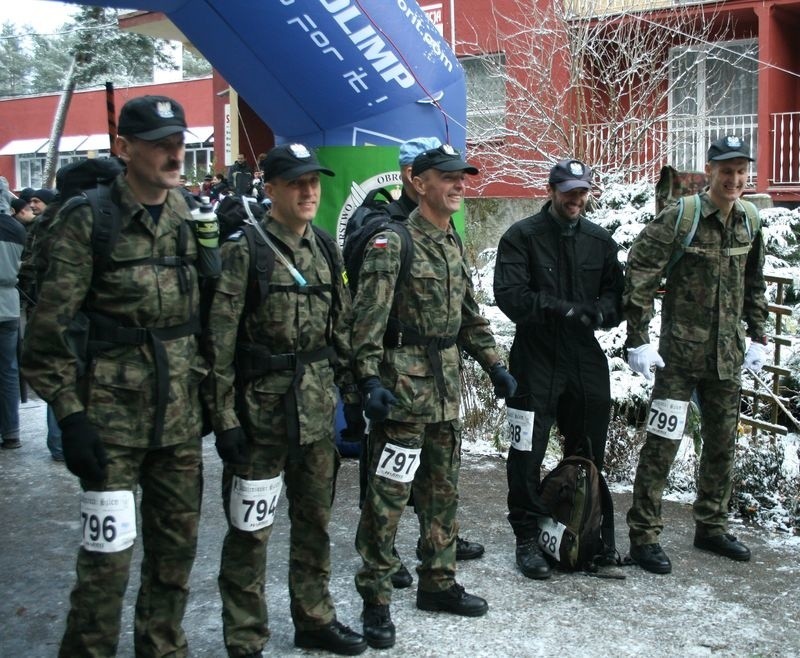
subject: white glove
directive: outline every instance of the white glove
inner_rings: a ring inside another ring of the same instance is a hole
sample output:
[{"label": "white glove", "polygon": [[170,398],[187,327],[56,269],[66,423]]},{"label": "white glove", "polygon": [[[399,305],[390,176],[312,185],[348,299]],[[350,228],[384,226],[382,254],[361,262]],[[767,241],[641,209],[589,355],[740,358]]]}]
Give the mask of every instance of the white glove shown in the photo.
[{"label": "white glove", "polygon": [[652,371],[653,366],[663,368],[665,364],[661,356],[651,344],[647,343],[635,348],[628,348],[628,364],[633,371],[643,375],[648,382],[652,381],[654,377]]},{"label": "white glove", "polygon": [[743,367],[755,373],[759,373],[762,369],[768,357],[768,352],[766,346],[760,343],[751,341],[744,358]]}]

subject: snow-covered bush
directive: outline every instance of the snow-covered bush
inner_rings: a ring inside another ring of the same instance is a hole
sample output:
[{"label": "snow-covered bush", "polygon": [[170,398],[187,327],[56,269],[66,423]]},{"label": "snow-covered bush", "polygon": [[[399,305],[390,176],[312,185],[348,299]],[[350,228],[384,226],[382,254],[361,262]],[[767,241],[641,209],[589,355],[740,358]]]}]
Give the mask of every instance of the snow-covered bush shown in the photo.
[{"label": "snow-covered bush", "polygon": [[[743,517],[797,532],[800,527],[800,479],[798,465],[798,433],[772,442],[771,435],[765,434],[752,443],[740,440],[738,444],[732,508]],[[610,482],[632,482],[644,436],[642,425],[652,386],[628,368],[623,351],[625,332],[624,324],[618,327],[595,334],[609,361],[612,402],[612,417],[607,444],[605,469]],[[794,306],[792,316],[783,316],[782,336],[798,336],[800,312],[800,209],[791,210],[776,208],[760,211],[767,253],[765,271],[791,278],[795,283],[784,290],[783,304]],[[655,198],[653,185],[645,182],[624,186],[612,180],[606,180],[600,197],[593,203],[589,218],[609,231],[620,246],[620,261],[625,262],[628,249],[642,228],[654,218]],[[465,369],[464,419],[466,441],[487,441],[501,454],[509,449],[505,433],[505,405],[494,400],[491,384],[475,363]],[[488,249],[478,256],[473,278],[478,299],[503,352],[508,353],[516,328],[495,305],[492,286],[496,249]],[[667,484],[668,491],[694,494],[699,451],[701,447],[698,416],[695,412],[687,421],[687,435],[682,443]],[[791,373],[782,382],[784,395],[790,399],[789,407],[796,419],[800,417],[800,346],[795,338],[791,346],[782,346],[781,362]],[[656,315],[650,326],[651,341],[657,343],[660,327],[660,304],[656,301]],[[767,297],[772,304],[776,301],[776,285],[768,285]],[[552,440],[548,460],[558,449],[558,442]]]}]

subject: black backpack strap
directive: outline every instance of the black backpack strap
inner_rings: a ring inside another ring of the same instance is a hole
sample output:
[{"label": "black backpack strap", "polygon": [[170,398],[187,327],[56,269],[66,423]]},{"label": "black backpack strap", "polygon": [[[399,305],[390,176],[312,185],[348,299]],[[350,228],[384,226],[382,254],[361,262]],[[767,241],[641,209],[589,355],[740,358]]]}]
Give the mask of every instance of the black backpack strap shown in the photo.
[{"label": "black backpack strap", "polygon": [[269,292],[270,283],[275,267],[275,255],[252,225],[245,224],[242,229],[248,244],[250,257],[245,308],[245,312],[249,313],[265,300]]},{"label": "black backpack strap", "polygon": [[93,217],[91,240],[94,257],[94,269],[96,273],[100,273],[107,269],[111,254],[120,236],[122,224],[119,208],[111,197],[111,186],[107,183],[98,183],[96,187],[84,191],[84,195],[92,209]]}]

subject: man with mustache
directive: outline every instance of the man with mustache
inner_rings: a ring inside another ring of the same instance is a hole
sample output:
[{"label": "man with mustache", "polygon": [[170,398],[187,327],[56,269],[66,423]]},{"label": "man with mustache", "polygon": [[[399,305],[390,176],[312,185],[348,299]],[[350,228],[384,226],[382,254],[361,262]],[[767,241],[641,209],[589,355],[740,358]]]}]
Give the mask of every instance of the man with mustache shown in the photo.
[{"label": "man with mustache", "polygon": [[52,406],[61,429],[66,466],[81,480],[82,543],[77,560],[77,579],[59,655],[63,658],[78,656],[116,655],[123,602],[137,530],[134,492],[139,490],[143,555],[133,637],[136,656],[187,656],[189,647],[181,623],[188,596],[188,583],[196,548],[202,486],[201,439],[202,417],[198,387],[209,368],[198,347],[199,319],[198,245],[188,221],[192,218],[178,186],[184,154],[185,117],[181,105],[166,96],[143,96],[129,100],[121,110],[114,150],[127,168],[111,184],[108,193],[119,214],[118,232],[105,267],[94,258],[93,225],[99,221],[83,196],[65,202],[53,224],[53,245],[36,308],[28,325],[23,354],[23,371],[32,387]]},{"label": "man with mustache", "polygon": [[[755,208],[747,209],[742,200],[751,160],[748,146],[736,135],[714,141],[708,149],[706,171],[710,184],[700,195],[682,198],[682,204],[667,207],[639,233],[629,252],[623,306],[627,327],[628,362],[632,368],[650,380],[652,367],[657,369],[648,418],[646,441],[641,451],[635,479],[632,506],[627,515],[632,559],[647,571],[663,575],[671,572],[671,562],[659,542],[662,529],[661,499],[669,471],[681,441],[689,400],[694,390],[698,393],[701,416],[702,449],[694,510],[695,525],[694,546],[737,561],[748,561],[751,551],[726,530],[739,408],[742,365],[757,372],[765,362],[767,305],[763,273],[764,244]],[[653,315],[654,295],[666,275],[666,291],[662,302],[661,329],[658,350],[649,343],[648,325]],[[693,237],[677,260],[674,255],[680,241],[681,208],[689,202],[696,211]],[[751,341],[746,353],[744,322]]]}]

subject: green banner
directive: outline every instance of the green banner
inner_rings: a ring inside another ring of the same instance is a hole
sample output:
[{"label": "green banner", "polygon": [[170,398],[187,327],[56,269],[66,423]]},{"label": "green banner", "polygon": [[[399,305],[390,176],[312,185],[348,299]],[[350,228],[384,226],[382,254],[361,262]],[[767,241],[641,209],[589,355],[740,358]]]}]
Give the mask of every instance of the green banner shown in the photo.
[{"label": "green banner", "polygon": [[[386,188],[397,199],[402,191],[402,183],[398,163],[399,147],[375,146],[329,146],[316,149],[317,156],[322,164],[335,172],[335,177],[321,176],[322,189],[320,207],[315,223],[336,236],[341,244],[347,220],[371,190],[380,187]],[[463,236],[463,209],[453,216],[457,229]]]}]

